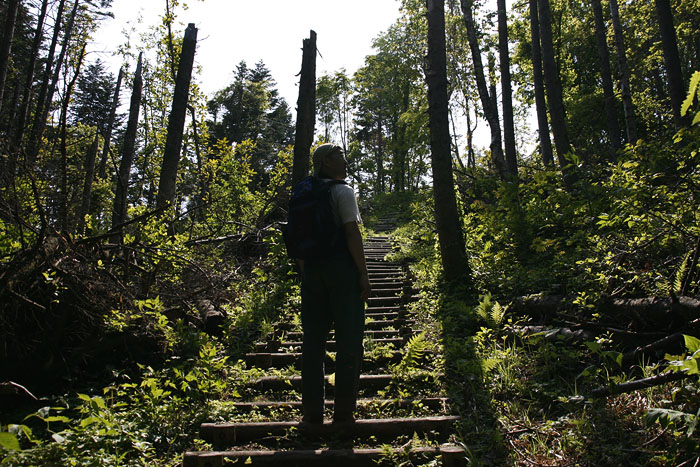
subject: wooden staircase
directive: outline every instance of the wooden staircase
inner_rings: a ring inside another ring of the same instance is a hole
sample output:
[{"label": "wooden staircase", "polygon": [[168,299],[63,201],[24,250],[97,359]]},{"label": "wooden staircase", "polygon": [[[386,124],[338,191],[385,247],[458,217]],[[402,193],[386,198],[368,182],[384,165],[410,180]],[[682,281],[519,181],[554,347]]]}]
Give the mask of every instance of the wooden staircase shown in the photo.
[{"label": "wooden staircase", "polygon": [[[388,398],[383,396],[393,377],[387,370],[388,365],[401,361],[403,348],[414,333],[415,323],[407,313],[406,306],[413,298],[414,291],[406,277],[406,272],[400,264],[388,262],[384,258],[391,250],[390,238],[383,236],[373,236],[365,241],[365,252],[373,292],[366,310],[367,323],[364,342],[396,349],[369,360],[366,349],[358,403],[358,421],[348,424],[332,424],[328,419],[321,425],[301,425],[300,383],[301,333],[293,330],[291,323],[279,323],[266,342],[257,343],[254,351],[246,356],[247,366],[263,369],[284,369],[288,373],[296,369],[296,375],[263,377],[251,382],[252,400],[235,404],[236,411],[242,414],[255,413],[257,419],[275,413],[278,420],[280,411],[293,421],[262,421],[239,423],[203,423],[200,429],[200,437],[214,447],[215,451],[194,451],[185,453],[183,467],[216,467],[226,465],[335,466],[394,465],[397,459],[408,460],[418,465],[438,458],[441,466],[466,466],[466,454],[460,446],[447,443],[455,432],[459,417],[451,414],[449,402],[436,383],[438,395]],[[326,374],[334,372],[334,357],[326,355]],[[333,386],[326,376],[326,395],[332,398]],[[332,333],[326,348],[331,355],[335,349]],[[391,229],[392,221],[388,219],[379,221],[383,229]],[[332,413],[333,403],[326,400],[327,416]],[[398,437],[403,441],[401,446],[392,444]],[[377,418],[376,414],[402,414]],[[421,438],[421,442],[411,443],[413,437]]]}]

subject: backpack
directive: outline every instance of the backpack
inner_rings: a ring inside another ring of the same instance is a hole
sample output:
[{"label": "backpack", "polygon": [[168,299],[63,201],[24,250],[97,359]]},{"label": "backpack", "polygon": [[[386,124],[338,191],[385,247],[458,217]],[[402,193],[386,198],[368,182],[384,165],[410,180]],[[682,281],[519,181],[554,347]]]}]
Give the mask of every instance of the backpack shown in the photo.
[{"label": "backpack", "polygon": [[288,254],[292,258],[310,260],[336,256],[347,248],[343,228],[336,225],[331,204],[330,186],[346,183],[340,180],[325,181],[317,177],[309,176],[300,181],[294,188],[289,204],[288,223],[282,227],[283,237]]}]

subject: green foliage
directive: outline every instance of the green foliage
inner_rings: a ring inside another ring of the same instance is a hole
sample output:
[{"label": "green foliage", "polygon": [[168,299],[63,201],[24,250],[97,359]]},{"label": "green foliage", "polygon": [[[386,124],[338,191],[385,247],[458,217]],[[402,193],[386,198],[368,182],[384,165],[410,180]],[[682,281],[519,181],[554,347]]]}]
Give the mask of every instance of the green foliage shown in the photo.
[{"label": "green foliage", "polygon": [[[694,72],[690,82],[689,91],[687,96],[682,105],[681,112],[682,116],[688,115],[687,114],[694,101],[697,95],[698,103],[700,105],[700,71]],[[692,121],[692,125],[700,124],[700,110],[695,115]]]}]

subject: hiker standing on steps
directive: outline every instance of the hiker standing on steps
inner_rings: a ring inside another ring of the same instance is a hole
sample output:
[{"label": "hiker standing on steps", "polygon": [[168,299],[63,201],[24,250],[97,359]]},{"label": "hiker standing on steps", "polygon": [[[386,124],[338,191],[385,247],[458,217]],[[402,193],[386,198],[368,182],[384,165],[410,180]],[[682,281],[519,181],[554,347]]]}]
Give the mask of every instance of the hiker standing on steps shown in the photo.
[{"label": "hiker standing on steps", "polygon": [[325,346],[331,327],[335,328],[336,354],[334,423],[354,422],[361,364],[363,359],[364,303],[369,299],[370,287],[359,224],[362,222],[353,189],[344,183],[347,176],[347,162],[341,147],[331,144],[323,144],[314,151],[313,158],[314,177],[305,178],[296,188],[290,204],[290,225],[292,221],[294,199],[302,184],[319,186],[326,190],[326,205],[330,204],[335,225],[334,246],[319,255],[297,255],[302,277],[301,292],[302,303],[301,312],[303,335],[302,364],[302,392],[303,424],[321,424],[323,420],[325,388],[324,371]]}]

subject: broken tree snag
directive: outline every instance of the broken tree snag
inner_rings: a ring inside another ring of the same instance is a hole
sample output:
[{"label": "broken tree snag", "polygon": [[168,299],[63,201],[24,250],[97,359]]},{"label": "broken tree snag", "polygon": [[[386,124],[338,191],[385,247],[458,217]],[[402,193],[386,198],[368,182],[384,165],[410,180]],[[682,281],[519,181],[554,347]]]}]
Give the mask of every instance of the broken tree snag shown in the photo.
[{"label": "broken tree snag", "polygon": [[303,39],[303,51],[302,66],[300,76],[299,95],[297,103],[297,116],[292,175],[292,186],[309,174],[310,149],[313,139],[316,116],[315,104],[316,96],[316,32],[311,30],[309,39]]},{"label": "broken tree snag", "polygon": [[670,382],[682,380],[691,376],[684,372],[679,372],[670,371],[665,373],[655,376],[617,385],[613,385],[596,389],[591,392],[591,397],[603,397],[631,392],[636,390],[648,388],[661,385]]},{"label": "broken tree snag", "polygon": [[190,23],[185,32],[175,85],[172,108],[169,118],[167,136],[165,146],[157,199],[157,207],[163,207],[171,203],[175,199],[177,173],[182,143],[189,92],[197,38],[197,30],[194,24]]}]

